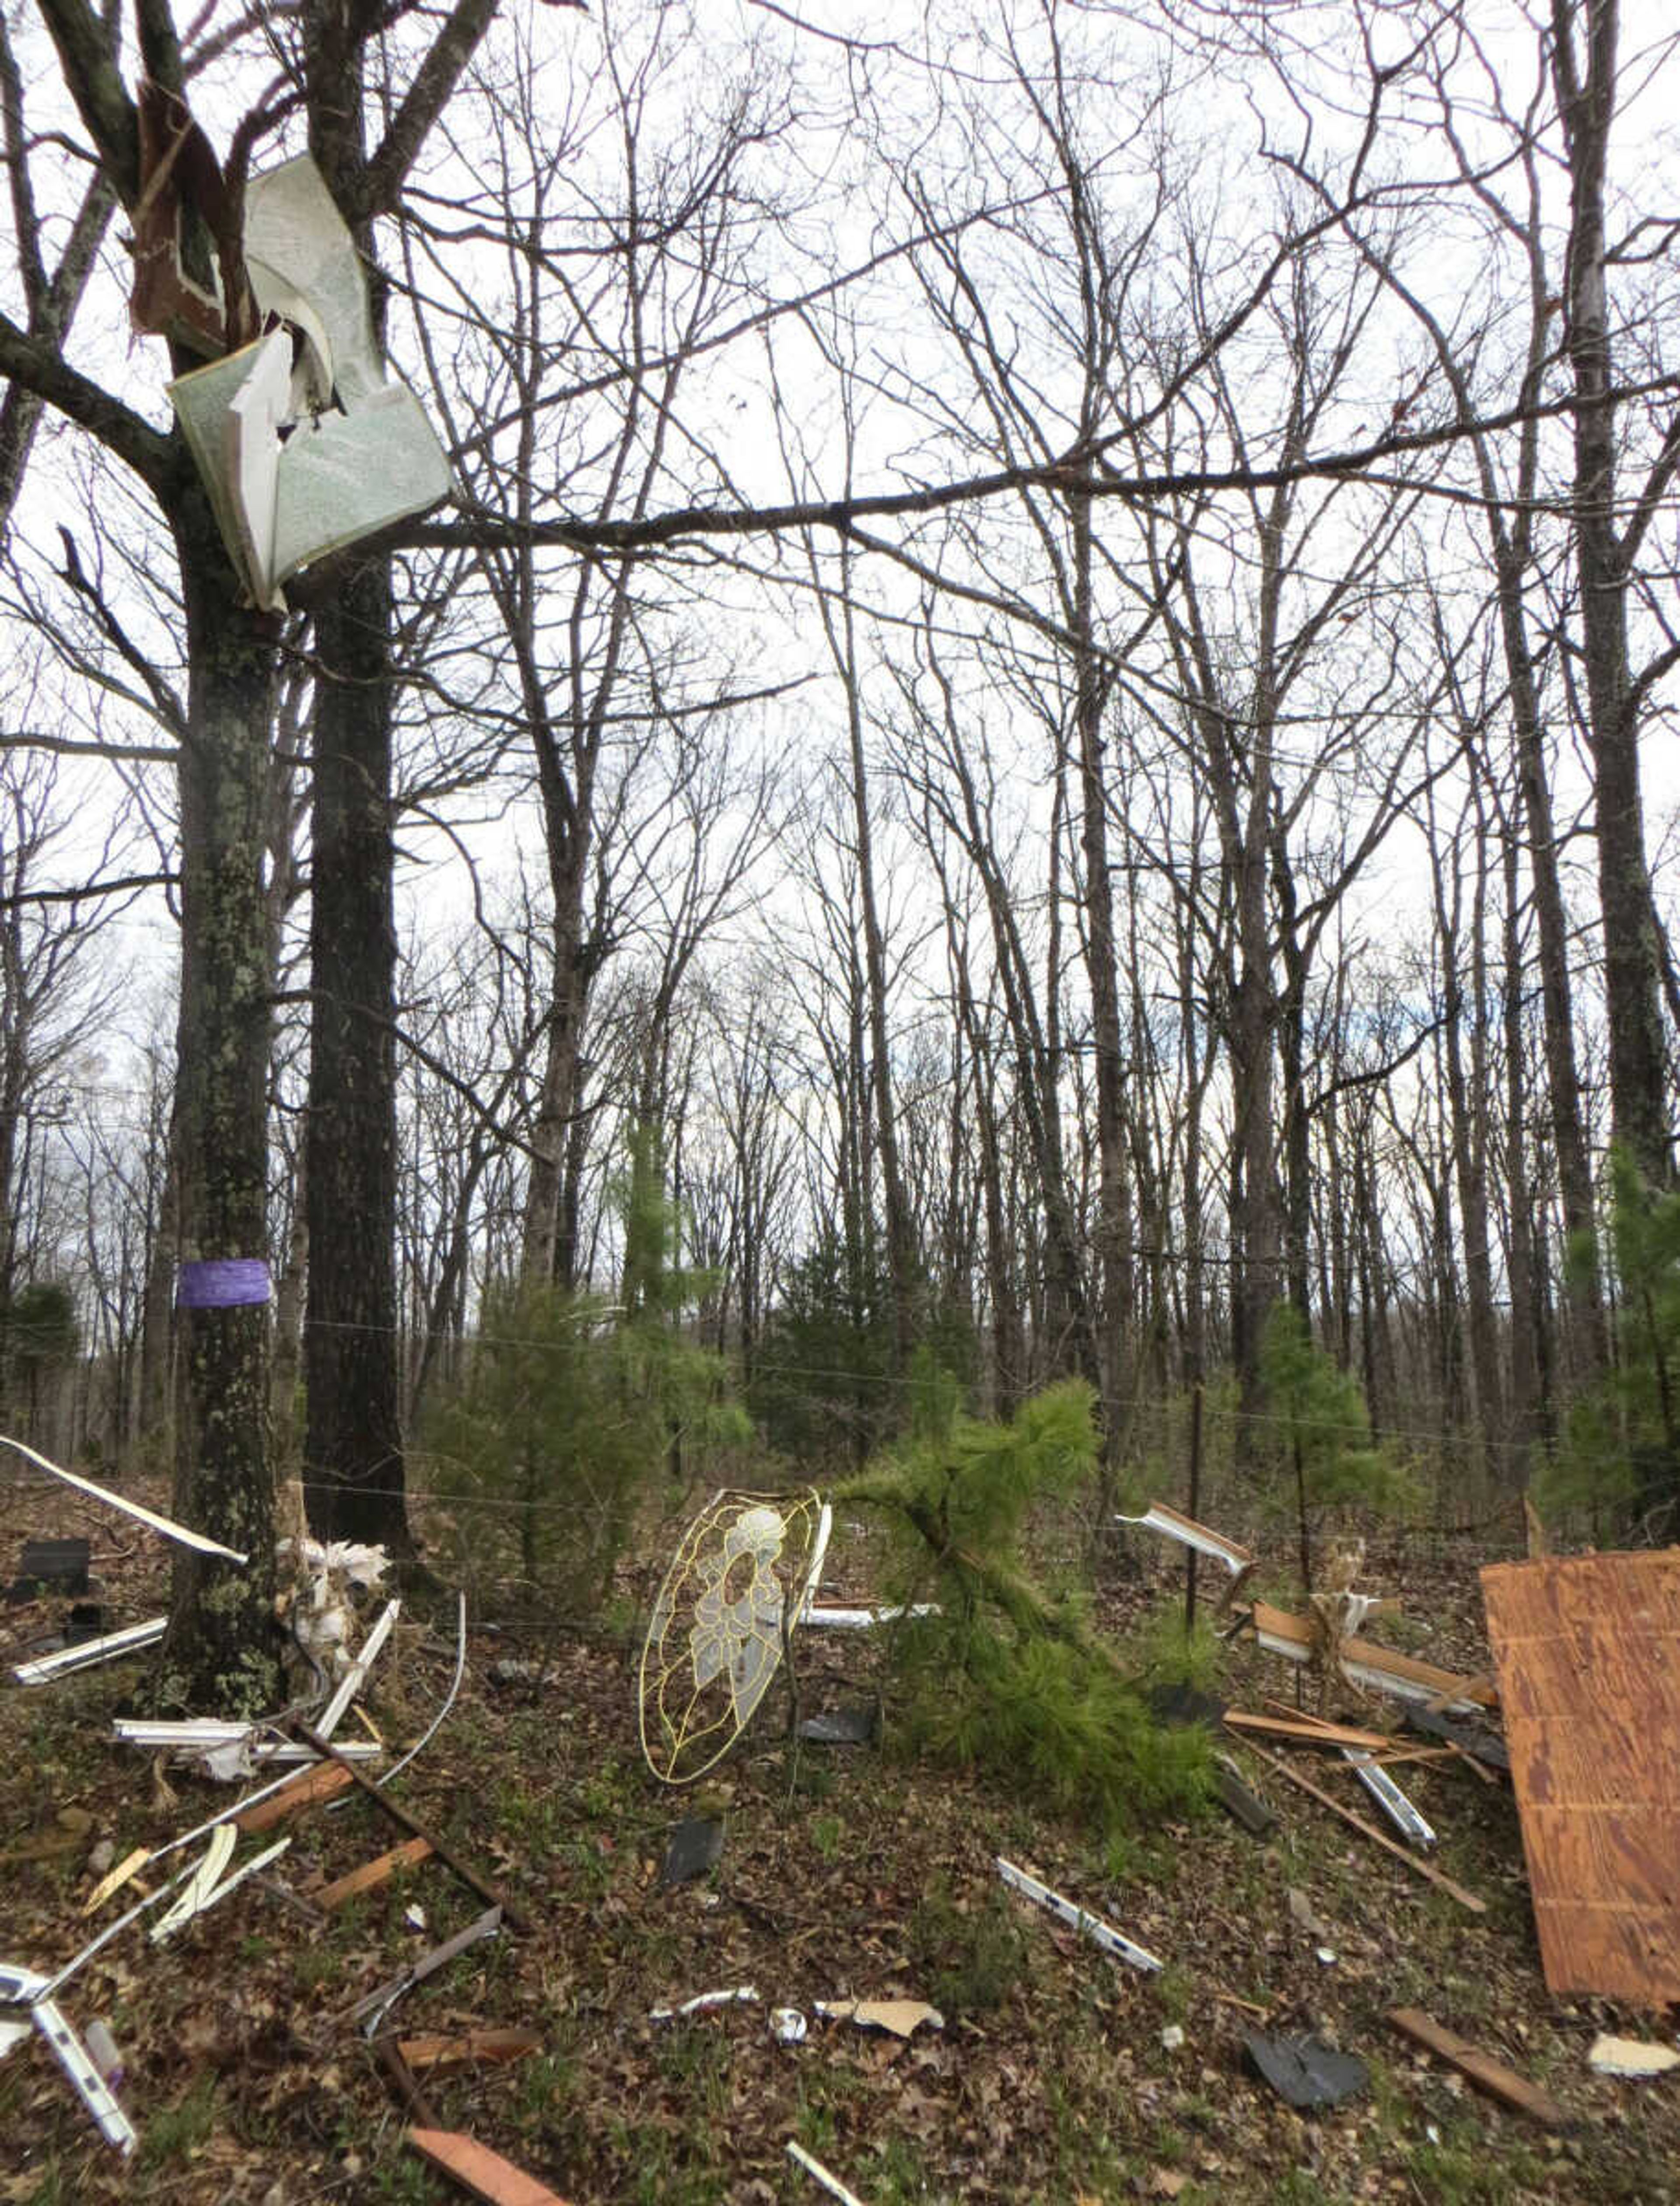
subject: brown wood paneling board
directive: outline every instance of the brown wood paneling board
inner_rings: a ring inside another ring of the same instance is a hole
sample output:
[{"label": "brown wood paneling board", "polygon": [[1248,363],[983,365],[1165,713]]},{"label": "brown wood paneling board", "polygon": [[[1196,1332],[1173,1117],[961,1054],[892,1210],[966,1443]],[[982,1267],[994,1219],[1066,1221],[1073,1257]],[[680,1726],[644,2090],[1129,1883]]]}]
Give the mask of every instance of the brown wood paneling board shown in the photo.
[{"label": "brown wood paneling board", "polygon": [[1594,1993],[1649,2006],[1680,2000],[1680,1548],[1650,1553],[1611,1553],[1490,1566],[1480,1572],[1546,1981],[1553,1994]]}]

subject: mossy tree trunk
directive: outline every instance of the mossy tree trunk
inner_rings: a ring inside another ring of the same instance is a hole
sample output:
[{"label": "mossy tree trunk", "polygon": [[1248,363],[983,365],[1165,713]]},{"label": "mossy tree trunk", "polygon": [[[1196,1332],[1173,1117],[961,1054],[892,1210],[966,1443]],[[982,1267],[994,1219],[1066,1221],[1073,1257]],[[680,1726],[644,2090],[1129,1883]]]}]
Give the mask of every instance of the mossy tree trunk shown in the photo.
[{"label": "mossy tree trunk", "polygon": [[[262,862],[275,663],[275,623],[247,606],[197,481],[183,482],[171,519],[180,559],[189,666],[188,730],[180,760],[182,951],[176,1111],[180,1245],[184,1261],[266,1255],[267,1095],[271,1017]],[[179,1312],[181,1384],[174,1510],[185,1523],[248,1555],[245,1566],[177,1548],[170,1618],[157,1689],[159,1700],[196,1712],[236,1716],[273,1708],[283,1684],[273,1616],[273,1486],[267,1434],[269,1309],[264,1303]]]}]

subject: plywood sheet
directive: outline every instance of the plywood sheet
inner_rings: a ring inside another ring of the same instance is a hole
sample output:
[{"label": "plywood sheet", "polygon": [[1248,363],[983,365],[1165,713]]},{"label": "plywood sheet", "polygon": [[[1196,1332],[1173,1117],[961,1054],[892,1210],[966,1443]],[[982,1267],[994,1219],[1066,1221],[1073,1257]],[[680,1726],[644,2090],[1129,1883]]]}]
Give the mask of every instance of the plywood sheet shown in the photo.
[{"label": "plywood sheet", "polygon": [[1680,1548],[1660,1552],[1541,1559],[1485,1568],[1481,1577],[1546,1980],[1553,1994],[1594,1993],[1647,2005],[1680,2000]]}]

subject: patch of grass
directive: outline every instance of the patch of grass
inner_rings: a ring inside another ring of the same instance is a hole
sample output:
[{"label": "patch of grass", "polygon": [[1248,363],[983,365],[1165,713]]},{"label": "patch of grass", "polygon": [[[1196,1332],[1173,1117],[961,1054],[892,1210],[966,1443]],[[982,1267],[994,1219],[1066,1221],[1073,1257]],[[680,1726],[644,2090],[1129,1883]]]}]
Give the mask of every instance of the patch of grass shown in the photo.
[{"label": "patch of grass", "polygon": [[875,2206],[908,2206],[908,2202],[925,2200],[928,2196],[927,2178],[921,2153],[909,2138],[895,2134],[871,2149],[861,2158],[857,2173],[859,2180]]},{"label": "patch of grass", "polygon": [[1000,1889],[987,1889],[978,1901],[956,1902],[943,1879],[921,1898],[906,1925],[907,1947],[927,1988],[926,1995],[950,2019],[996,2012],[1032,1973],[1033,1954],[1013,1905]]},{"label": "patch of grass", "polygon": [[838,1857],[845,1827],[838,1815],[825,1815],[813,1819],[808,1828],[814,1850],[824,1861],[831,1862]]},{"label": "patch of grass", "polygon": [[140,2153],[142,2165],[152,2168],[174,2161],[185,2161],[214,2135],[220,2123],[215,2078],[206,2076],[196,2080],[173,2107],[159,2108],[147,2116]]}]

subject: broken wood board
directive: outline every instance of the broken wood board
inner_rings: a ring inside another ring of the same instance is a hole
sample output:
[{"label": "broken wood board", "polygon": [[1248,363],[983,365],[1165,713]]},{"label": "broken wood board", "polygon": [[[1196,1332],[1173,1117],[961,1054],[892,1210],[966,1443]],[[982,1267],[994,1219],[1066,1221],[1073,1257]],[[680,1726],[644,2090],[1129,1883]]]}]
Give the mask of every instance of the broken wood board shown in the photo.
[{"label": "broken wood board", "polygon": [[430,1838],[416,1837],[362,1864],[331,1882],[307,1892],[306,1896],[319,1908],[331,1913],[358,1896],[386,1882],[398,1869],[420,1863],[432,1855],[434,1850]]},{"label": "broken wood board", "polygon": [[1501,2061],[1482,2052],[1419,2008],[1399,2007],[1388,2011],[1387,2020],[1401,2034],[1443,2059],[1481,2090],[1517,2111],[1550,2127],[1563,2126],[1568,2119],[1561,2107],[1545,2092]]},{"label": "broken wood board", "polygon": [[411,2127],[405,2133],[405,2141],[422,2156],[489,2206],[567,2206],[567,2201],[510,2162],[462,2133]]},{"label": "broken wood board", "polygon": [[1454,1880],[1431,1862],[1391,1839],[1384,1832],[1293,1768],[1284,1759],[1252,1740],[1248,1747],[1288,1781],[1314,1798],[1340,1819],[1418,1875],[1443,1890],[1469,1911],[1480,1915],[1486,1911],[1485,1901]]},{"label": "broken wood board", "polygon": [[1224,1719],[1227,1725],[1240,1732],[1260,1733],[1332,1750],[1342,1746],[1383,1753],[1393,1746],[1395,1741],[1387,1734],[1320,1721],[1272,1717],[1236,1710],[1227,1710]]},{"label": "broken wood board", "polygon": [[[1409,1702],[1427,1703],[1439,1701],[1453,1713],[1478,1714],[1496,1704],[1496,1696],[1484,1680],[1461,1677],[1354,1635],[1339,1643],[1337,1652],[1340,1671],[1350,1682]],[[1256,1601],[1248,1613],[1258,1641],[1264,1649],[1297,1662],[1307,1663],[1317,1654],[1321,1643],[1307,1619]]]},{"label": "broken wood board", "polygon": [[1546,1982],[1553,1994],[1595,1994],[1652,2007],[1680,2000],[1680,1869],[1674,1842],[1680,1819],[1680,1550],[1540,1559],[1487,1567],[1480,1572]]},{"label": "broken wood board", "polygon": [[311,1766],[278,1790],[260,1799],[234,1818],[238,1830],[248,1835],[265,1830],[293,1813],[333,1798],[349,1788],[353,1780],[348,1767],[330,1762]]},{"label": "broken wood board", "polygon": [[515,2028],[480,2028],[449,2034],[398,2039],[396,2048],[407,2066],[415,2072],[465,2066],[481,2061],[510,2061],[539,2051],[543,2039],[536,2030]]},{"label": "broken wood board", "polygon": [[351,1750],[326,1740],[301,1719],[293,1719],[293,1728],[307,1745],[346,1769],[351,1781],[378,1806],[385,1815],[413,1837],[427,1839],[438,1858],[516,1930],[527,1933],[531,1925],[527,1913],[449,1844],[423,1825],[408,1811],[346,1758]]}]

